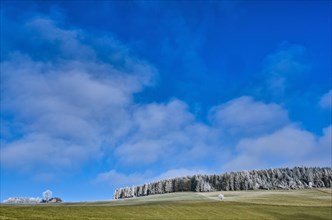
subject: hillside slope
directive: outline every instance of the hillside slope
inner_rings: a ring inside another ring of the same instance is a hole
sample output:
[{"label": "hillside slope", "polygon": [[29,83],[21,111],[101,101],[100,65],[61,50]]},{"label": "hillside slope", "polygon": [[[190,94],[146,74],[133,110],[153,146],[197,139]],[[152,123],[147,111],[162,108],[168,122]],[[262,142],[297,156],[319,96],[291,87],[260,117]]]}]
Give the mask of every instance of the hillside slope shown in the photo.
[{"label": "hillside slope", "polygon": [[123,220],[132,219],[139,220],[154,219],[165,220],[172,219],[176,220],[229,219],[248,219],[252,220],[269,219],[289,219],[293,220],[312,219],[332,219],[332,214],[331,209],[332,205],[331,192],[325,192],[314,189],[303,189],[301,190],[262,190],[232,191],[222,192],[225,196],[224,200],[222,201],[216,199],[220,192],[206,192],[202,193],[192,192],[182,192],[147,196],[128,199],[121,199],[109,201],[84,202],[80,203],[47,204],[29,205],[0,205],[0,219],[21,219],[48,220],[46,219],[77,220],[105,219]]}]

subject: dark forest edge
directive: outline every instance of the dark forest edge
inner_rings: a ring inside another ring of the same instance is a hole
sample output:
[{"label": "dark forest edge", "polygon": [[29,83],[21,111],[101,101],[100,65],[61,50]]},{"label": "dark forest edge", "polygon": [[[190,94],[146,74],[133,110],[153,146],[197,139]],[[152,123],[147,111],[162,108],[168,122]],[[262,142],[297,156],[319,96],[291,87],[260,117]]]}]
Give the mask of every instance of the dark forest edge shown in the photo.
[{"label": "dark forest edge", "polygon": [[332,169],[329,167],[295,167],[293,168],[280,168],[257,170],[234,172],[226,173],[218,175],[197,175],[180,177],[162,180],[141,185],[116,189],[113,197],[114,199],[129,198],[159,194],[190,191],[195,192],[231,191],[244,190],[254,190],[263,189],[267,190],[282,189],[286,190],[291,189],[322,188],[332,188]]}]

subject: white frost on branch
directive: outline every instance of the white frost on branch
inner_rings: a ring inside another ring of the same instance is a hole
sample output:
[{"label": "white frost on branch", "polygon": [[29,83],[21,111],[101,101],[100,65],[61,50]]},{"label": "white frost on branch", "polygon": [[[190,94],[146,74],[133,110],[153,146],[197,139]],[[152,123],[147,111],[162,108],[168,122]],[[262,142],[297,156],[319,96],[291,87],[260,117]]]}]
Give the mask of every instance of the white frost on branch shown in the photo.
[{"label": "white frost on branch", "polygon": [[227,173],[216,175],[197,175],[180,177],[153,182],[144,184],[139,186],[116,189],[114,193],[114,199],[127,198],[167,193],[192,191],[195,192],[228,191],[266,189],[270,190],[275,189],[292,189],[315,188],[319,188],[324,187],[328,188],[332,187],[332,169],[329,167],[322,168],[316,167],[295,167],[293,168],[282,168],[234,172]]},{"label": "white frost on branch", "polygon": [[50,198],[52,198],[52,191],[48,190],[47,190],[43,192],[43,196],[44,200],[49,201]]},{"label": "white frost on branch", "polygon": [[31,198],[25,197],[11,197],[3,201],[3,203],[12,204],[35,204],[40,203],[42,199],[37,197],[38,198],[30,197]]}]

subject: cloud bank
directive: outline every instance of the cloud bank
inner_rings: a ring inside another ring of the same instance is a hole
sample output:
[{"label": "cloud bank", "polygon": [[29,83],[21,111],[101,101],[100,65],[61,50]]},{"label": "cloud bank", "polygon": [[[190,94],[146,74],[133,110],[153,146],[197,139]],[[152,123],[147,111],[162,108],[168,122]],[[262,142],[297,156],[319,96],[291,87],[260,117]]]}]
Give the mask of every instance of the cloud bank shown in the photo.
[{"label": "cloud bank", "polygon": [[[100,147],[103,142],[115,143],[117,138],[124,136],[127,131],[130,118],[129,111],[133,104],[133,96],[145,87],[153,84],[153,77],[156,73],[152,66],[140,60],[131,57],[121,48],[125,47],[115,42],[102,40],[108,47],[117,48],[116,61],[103,62],[97,58],[97,49],[83,43],[79,36],[80,32],[76,30],[63,30],[56,26],[51,20],[39,18],[26,23],[26,28],[31,31],[42,41],[50,47],[59,49],[58,55],[48,60],[37,59],[32,55],[17,51],[11,53],[6,60],[1,63],[2,69],[1,81],[3,92],[1,103],[3,114],[2,120],[6,121],[9,117],[12,122],[5,124],[5,136],[2,135],[4,146],[1,150],[2,164],[20,169],[23,167],[45,165],[70,167],[90,159],[98,159],[102,153]],[[121,64],[116,63],[121,59]]]},{"label": "cloud bank", "polygon": [[[132,55],[127,47],[112,37],[93,38],[81,30],[64,28],[47,18],[35,18],[24,24],[23,29],[30,33],[26,41],[41,42],[33,47],[42,54],[18,50],[9,52],[1,63],[2,68],[1,81],[2,94],[1,99],[1,133],[1,165],[9,169],[31,173],[37,173],[47,170],[55,173],[65,169],[74,169],[83,165],[90,161],[107,160],[110,168],[96,175],[98,182],[111,182],[123,185],[137,184],[158,178],[167,178],[192,174],[209,170],[220,171],[291,165],[326,165],[331,163],[331,126],[324,128],[322,136],[316,135],[306,130],[289,118],[287,110],[281,104],[257,100],[252,96],[240,96],[210,108],[204,121],[191,112],[187,103],[175,97],[163,102],[139,102],[134,97],[148,87],[154,86],[158,72],[151,64]],[[303,52],[303,47],[291,46],[268,56],[266,70],[269,74],[273,90],[286,91],[285,75],[307,69],[299,60]],[[321,107],[331,107],[329,100],[331,95],[330,91],[321,98]],[[44,51],[53,51],[52,56]],[[127,168],[131,171],[124,171],[120,168]]]}]

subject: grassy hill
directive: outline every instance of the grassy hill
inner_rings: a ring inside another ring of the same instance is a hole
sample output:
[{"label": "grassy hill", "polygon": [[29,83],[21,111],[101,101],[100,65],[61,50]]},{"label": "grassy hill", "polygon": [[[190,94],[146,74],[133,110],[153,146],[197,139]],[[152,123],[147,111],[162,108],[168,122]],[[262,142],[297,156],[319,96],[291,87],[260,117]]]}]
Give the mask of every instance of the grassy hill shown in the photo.
[{"label": "grassy hill", "polygon": [[73,203],[66,203],[50,205],[41,204],[32,206],[26,205],[0,205],[0,220],[5,219],[113,219],[201,219],[308,219],[332,219],[332,196],[331,191],[321,191],[314,189],[307,189],[305,190],[283,190],[231,191],[223,192],[225,199],[221,202],[217,197],[220,192],[199,193],[191,192],[183,192],[157,195],[128,199],[104,201]]}]

